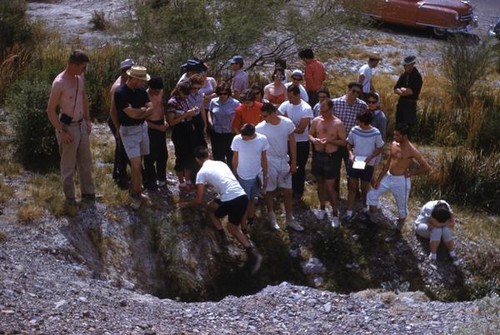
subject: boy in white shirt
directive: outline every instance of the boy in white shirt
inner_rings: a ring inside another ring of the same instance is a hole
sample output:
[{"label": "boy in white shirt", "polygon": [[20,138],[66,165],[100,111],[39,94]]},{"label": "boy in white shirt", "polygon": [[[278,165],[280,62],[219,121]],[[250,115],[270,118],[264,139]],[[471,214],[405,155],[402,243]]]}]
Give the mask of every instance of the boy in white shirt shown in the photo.
[{"label": "boy in white shirt", "polygon": [[267,186],[268,177],[267,166],[267,156],[266,152],[269,148],[269,144],[265,136],[255,132],[255,126],[249,123],[245,123],[242,127],[239,134],[234,137],[231,146],[233,153],[232,163],[235,174],[248,197],[249,201],[247,212],[247,220],[242,222],[242,231],[246,232],[246,224],[253,224],[254,216],[255,207],[253,199],[259,194],[261,184],[264,191]]}]

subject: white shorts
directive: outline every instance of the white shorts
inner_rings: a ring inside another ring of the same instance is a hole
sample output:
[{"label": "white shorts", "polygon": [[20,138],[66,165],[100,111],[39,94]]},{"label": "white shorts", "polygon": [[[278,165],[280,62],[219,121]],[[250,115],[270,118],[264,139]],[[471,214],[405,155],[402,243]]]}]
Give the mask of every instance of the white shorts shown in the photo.
[{"label": "white shorts", "polygon": [[148,131],[148,127],[146,121],[143,124],[131,126],[120,126],[120,136],[125,150],[127,154],[128,158],[134,158],[139,157],[150,154],[150,148]]},{"label": "white shorts", "polygon": [[270,158],[268,155],[268,181],[266,191],[269,192],[275,191],[277,188],[290,189],[292,188],[292,176],[290,172],[290,167],[287,160],[281,160]]},{"label": "white shorts", "polygon": [[376,189],[372,188],[367,195],[367,204],[370,206],[379,206],[379,197],[383,194],[389,191],[392,193],[396,201],[397,206],[399,215],[399,218],[404,218],[407,216],[408,212],[407,204],[411,187],[411,183],[410,178],[405,177],[404,175],[398,176],[393,176],[388,172],[382,179],[378,188]]},{"label": "white shorts", "polygon": [[453,240],[453,236],[451,232],[451,229],[447,227],[439,228],[433,228],[433,229],[429,231],[428,226],[427,224],[423,223],[422,223],[417,226],[416,227],[416,231],[417,235],[427,239],[430,239],[430,241],[441,241],[441,239],[446,243],[447,243],[452,240]]}]

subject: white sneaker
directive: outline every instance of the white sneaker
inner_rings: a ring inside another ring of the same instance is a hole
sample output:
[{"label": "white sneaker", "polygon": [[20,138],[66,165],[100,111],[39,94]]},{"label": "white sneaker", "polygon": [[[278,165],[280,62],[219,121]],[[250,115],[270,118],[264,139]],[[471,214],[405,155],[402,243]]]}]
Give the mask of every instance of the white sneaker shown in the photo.
[{"label": "white sneaker", "polygon": [[331,225],[332,228],[336,228],[340,227],[340,221],[338,216],[334,216],[332,220]]},{"label": "white sneaker", "polygon": [[296,231],[300,232],[304,230],[304,229],[301,225],[294,221],[291,221],[286,223],[287,228],[290,228]]},{"label": "white sneaker", "polygon": [[269,213],[268,215],[268,219],[271,225],[271,228],[274,230],[279,230],[280,228],[277,221],[276,217],[274,213]]},{"label": "white sneaker", "polygon": [[326,215],[326,211],[322,209],[317,209],[314,214],[315,214],[315,215],[318,220],[322,220],[324,219]]}]

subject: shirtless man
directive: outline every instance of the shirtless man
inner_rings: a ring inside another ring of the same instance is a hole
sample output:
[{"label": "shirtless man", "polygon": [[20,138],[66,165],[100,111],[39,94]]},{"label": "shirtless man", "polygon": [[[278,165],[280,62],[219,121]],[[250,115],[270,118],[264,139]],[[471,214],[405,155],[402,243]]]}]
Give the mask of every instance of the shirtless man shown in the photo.
[{"label": "shirtless man", "polygon": [[338,215],[338,198],[335,189],[335,182],[339,177],[341,158],[338,152],[338,147],[346,145],[346,134],[344,125],[341,120],[332,114],[333,102],[329,99],[325,99],[320,104],[320,115],[314,118],[312,122],[309,134],[309,139],[314,148],[312,159],[312,165],[311,172],[317,179],[317,192],[320,204],[320,209],[316,214],[317,218],[321,220],[325,217],[326,213],[325,208],[326,196],[328,195],[332,208],[333,214],[332,227],[339,227],[340,223]]},{"label": "shirtless man", "polygon": [[[373,188],[367,193],[367,202],[369,206],[371,221],[376,223],[376,214],[380,195],[388,191],[392,193],[395,198],[399,214],[396,230],[401,231],[408,213],[407,204],[411,186],[410,177],[416,175],[430,171],[431,167],[415,147],[408,139],[409,129],[406,124],[399,124],[395,126],[394,135],[394,140],[391,145],[391,152],[377,179],[372,179],[372,184]],[[418,167],[414,169],[410,169],[410,165],[415,161],[418,163]]]},{"label": "shirtless man", "polygon": [[[60,170],[65,200],[64,208],[65,213],[72,216],[76,215],[77,207],[74,177],[76,169],[79,174],[81,195],[82,199],[93,200],[95,196],[94,182],[91,173],[92,163],[89,137],[92,127],[89,114],[89,106],[84,83],[84,72],[89,61],[88,55],[77,49],[70,54],[66,68],[54,79],[51,90],[47,108],[48,119],[55,129],[60,153]],[[59,106],[61,113],[57,115],[56,110]]]},{"label": "shirtless man", "polygon": [[157,190],[157,186],[162,187],[166,185],[166,165],[168,158],[168,152],[166,144],[166,131],[168,127],[165,116],[165,109],[163,101],[163,91],[164,87],[163,80],[158,76],[154,76],[149,80],[147,92],[153,108],[152,114],[145,119],[148,125],[148,133],[150,145],[150,151],[149,155],[144,156],[144,178],[145,176],[144,185],[148,190]]}]

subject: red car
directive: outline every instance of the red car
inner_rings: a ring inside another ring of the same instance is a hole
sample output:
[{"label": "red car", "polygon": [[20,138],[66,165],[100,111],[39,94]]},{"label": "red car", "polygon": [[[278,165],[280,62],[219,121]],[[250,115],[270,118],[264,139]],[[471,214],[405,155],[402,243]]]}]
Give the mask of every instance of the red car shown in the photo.
[{"label": "red car", "polygon": [[477,26],[477,20],[474,15],[472,6],[466,1],[444,0],[424,0],[420,1],[414,0],[368,0],[363,7],[364,14],[383,22],[398,24],[406,26],[432,29],[433,33],[438,36],[442,36],[450,33],[469,32]]}]

